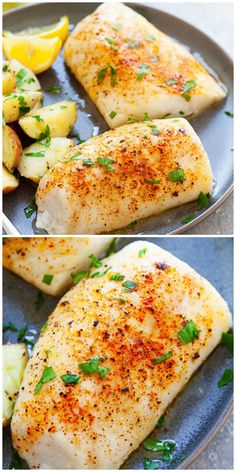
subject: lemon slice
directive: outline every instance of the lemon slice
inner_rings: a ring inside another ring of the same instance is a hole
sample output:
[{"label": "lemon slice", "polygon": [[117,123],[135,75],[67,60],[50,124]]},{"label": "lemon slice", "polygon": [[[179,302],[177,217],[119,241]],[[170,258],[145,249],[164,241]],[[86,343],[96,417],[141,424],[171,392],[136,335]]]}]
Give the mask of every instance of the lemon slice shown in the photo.
[{"label": "lemon slice", "polygon": [[17,60],[30,69],[36,74],[38,74],[46,70],[51,67],[57,56],[62,46],[62,42],[60,38],[56,37],[54,38],[44,39],[36,37],[20,37],[12,36],[10,37],[3,38],[3,50],[5,55],[8,60],[15,59]]},{"label": "lemon slice", "polygon": [[4,31],[3,34],[4,37],[12,37],[17,36],[26,37],[31,36],[46,39],[50,38],[59,37],[63,43],[66,38],[68,34],[69,26],[69,20],[67,16],[64,16],[60,18],[60,19],[57,23],[50,25],[42,27],[31,27],[16,33],[16,34],[12,33],[8,31]]}]

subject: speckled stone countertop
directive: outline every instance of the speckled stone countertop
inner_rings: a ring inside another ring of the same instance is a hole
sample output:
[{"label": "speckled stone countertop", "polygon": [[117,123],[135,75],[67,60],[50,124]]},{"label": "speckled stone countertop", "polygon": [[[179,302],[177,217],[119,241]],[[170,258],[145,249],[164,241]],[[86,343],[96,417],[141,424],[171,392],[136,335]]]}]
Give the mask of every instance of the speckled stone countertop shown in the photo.
[{"label": "speckled stone countertop", "polygon": [[[174,15],[190,23],[211,37],[215,41],[233,57],[233,3],[182,3],[181,9],[179,2],[173,3],[163,3],[149,2],[144,4],[157,8]],[[221,234],[229,235],[233,234],[233,195],[231,194],[221,206],[203,221],[184,233],[186,234],[197,234],[201,235],[212,234],[216,235]]]},{"label": "speckled stone countertop", "polygon": [[[147,2],[150,6],[155,7],[181,18],[195,26],[207,34],[223,48],[226,50],[229,55],[233,56],[233,3],[182,3],[182,8],[180,9],[179,3],[157,3]],[[233,415],[232,413],[222,428],[216,435],[210,444],[196,460],[192,464],[191,469],[233,469]],[[231,194],[227,199],[216,211],[202,222],[190,230],[185,234],[233,234],[233,197]]]}]

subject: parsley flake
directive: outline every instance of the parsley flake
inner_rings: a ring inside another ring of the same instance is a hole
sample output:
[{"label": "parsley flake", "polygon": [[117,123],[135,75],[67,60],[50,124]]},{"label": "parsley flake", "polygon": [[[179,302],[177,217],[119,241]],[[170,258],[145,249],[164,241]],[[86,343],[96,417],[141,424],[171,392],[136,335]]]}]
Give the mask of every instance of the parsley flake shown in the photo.
[{"label": "parsley flake", "polygon": [[38,393],[40,389],[41,389],[44,384],[56,378],[55,372],[54,371],[52,367],[48,366],[46,366],[40,379],[34,391],[34,394]]}]

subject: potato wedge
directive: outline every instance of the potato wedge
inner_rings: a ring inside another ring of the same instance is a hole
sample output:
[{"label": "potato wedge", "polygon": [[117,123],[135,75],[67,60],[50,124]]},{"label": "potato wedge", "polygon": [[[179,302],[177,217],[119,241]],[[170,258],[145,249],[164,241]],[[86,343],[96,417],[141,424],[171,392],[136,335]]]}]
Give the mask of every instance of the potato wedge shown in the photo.
[{"label": "potato wedge", "polygon": [[22,91],[26,92],[41,91],[41,86],[36,76],[33,71],[32,71],[18,61],[14,59],[13,59],[9,62],[9,66],[10,70],[14,72],[16,79],[16,92],[22,92]]},{"label": "potato wedge", "polygon": [[3,346],[3,358],[2,356],[3,362],[2,383],[3,382],[2,389],[3,387],[2,396],[2,421],[4,427],[9,423],[13,412],[15,402],[23,377],[24,370],[26,366],[29,357],[27,351],[25,344],[7,344]]},{"label": "potato wedge", "polygon": [[29,113],[27,116],[23,117],[19,120],[19,124],[27,135],[35,139],[41,139],[45,132],[50,131],[50,137],[65,137],[68,135],[76,120],[77,116],[76,104],[72,101],[62,101],[56,103],[40,109],[37,113],[33,112]]},{"label": "potato wedge", "polygon": [[74,143],[72,139],[61,137],[52,138],[49,146],[47,147],[39,143],[35,143],[24,149],[24,150],[19,162],[18,169],[21,175],[28,178],[34,182],[38,183],[48,170],[58,162],[64,160],[67,153],[70,149],[74,147]]},{"label": "potato wedge", "polygon": [[10,172],[15,168],[16,168],[19,163],[20,157],[22,153],[22,147],[21,142],[15,131],[10,127],[10,126],[7,125],[3,126],[2,139],[2,156],[3,162],[6,167]]},{"label": "potato wedge", "polygon": [[4,118],[6,123],[17,121],[22,115],[27,113],[34,108],[34,109],[38,109],[41,105],[42,93],[40,92],[24,92],[20,93],[15,93],[8,95],[3,96],[3,112]]},{"label": "potato wedge", "polygon": [[19,185],[19,182],[15,175],[9,172],[5,166],[3,164],[2,169],[2,189],[4,194],[10,193],[11,192],[16,189]]},{"label": "potato wedge", "polygon": [[2,93],[5,94],[11,93],[15,88],[16,84],[16,77],[15,73],[10,67],[8,63],[4,63],[2,70]]}]

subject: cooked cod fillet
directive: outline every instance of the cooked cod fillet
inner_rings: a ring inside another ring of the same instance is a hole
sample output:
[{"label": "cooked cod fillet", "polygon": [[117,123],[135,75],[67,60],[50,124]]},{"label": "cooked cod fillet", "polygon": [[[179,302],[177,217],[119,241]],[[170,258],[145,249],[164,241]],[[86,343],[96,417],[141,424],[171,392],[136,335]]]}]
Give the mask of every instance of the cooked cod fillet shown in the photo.
[{"label": "cooked cod fillet", "polygon": [[[155,427],[156,421],[221,339],[222,333],[231,327],[231,315],[226,303],[209,282],[200,276],[186,264],[152,243],[139,241],[127,246],[119,252],[103,261],[103,266],[93,271],[105,272],[103,276],[84,279],[65,295],[49,318],[47,329],[42,333],[26,368],[22,385],[11,422],[13,445],[32,468],[53,469],[117,469]],[[191,319],[199,333],[199,337],[184,345],[178,337],[179,333]],[[100,370],[88,375],[84,374],[85,364],[95,358],[100,361]],[[65,384],[60,377],[66,374],[82,376],[77,384]],[[56,377],[37,387],[46,366]],[[156,364],[152,361],[168,353],[172,352],[168,360]]]},{"label": "cooked cod fillet", "polygon": [[[86,238],[52,238],[48,237],[28,238],[8,238],[4,240],[3,249],[3,261],[4,267],[10,270],[44,292],[54,296],[63,294],[73,283],[71,275],[88,269],[91,263],[89,256],[92,253],[98,257],[102,256],[112,241],[112,237]],[[45,274],[54,276],[49,283],[43,281]]]},{"label": "cooked cod fillet", "polygon": [[[126,125],[92,138],[81,145],[73,148],[68,154],[68,159],[64,162],[59,163],[51,169],[47,173],[40,181],[36,195],[38,210],[36,226],[47,230],[49,234],[93,234],[111,231],[124,226],[135,220],[158,214],[163,211],[198,198],[200,192],[210,193],[212,189],[212,173],[209,160],[200,140],[188,122],[184,119],[167,119]],[[183,176],[184,181],[173,181],[178,175],[179,169]],[[172,173],[178,168],[177,176]]]},{"label": "cooked cod fillet", "polygon": [[99,6],[94,13],[88,16],[78,23],[75,29],[69,36],[65,44],[64,53],[65,61],[87,92],[96,105],[106,121],[109,127],[114,128],[127,122],[130,118],[141,120],[146,112],[150,118],[162,118],[167,114],[175,117],[181,115],[189,116],[198,114],[211,105],[223,99],[226,95],[216,81],[198,61],[195,57],[182,46],[160,31],[143,17],[128,7],[120,3],[106,3]]}]

